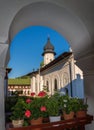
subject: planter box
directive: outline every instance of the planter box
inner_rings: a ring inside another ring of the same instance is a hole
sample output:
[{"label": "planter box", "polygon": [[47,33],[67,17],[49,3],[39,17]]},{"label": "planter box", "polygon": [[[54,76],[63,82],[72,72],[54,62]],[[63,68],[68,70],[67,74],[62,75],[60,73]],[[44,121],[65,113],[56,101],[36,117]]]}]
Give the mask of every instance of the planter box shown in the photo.
[{"label": "planter box", "polygon": [[56,122],[51,122],[53,123],[48,122],[38,125],[33,125],[25,127],[13,128],[12,124],[11,123],[7,124],[7,126],[6,130],[33,130],[37,128],[41,128],[41,130],[59,130],[72,129],[73,128],[77,130],[77,129],[81,130],[85,130],[85,125],[90,124],[91,124],[93,120],[93,116],[89,115],[85,116],[87,117],[80,118],[76,118],[68,120],[63,120]]}]

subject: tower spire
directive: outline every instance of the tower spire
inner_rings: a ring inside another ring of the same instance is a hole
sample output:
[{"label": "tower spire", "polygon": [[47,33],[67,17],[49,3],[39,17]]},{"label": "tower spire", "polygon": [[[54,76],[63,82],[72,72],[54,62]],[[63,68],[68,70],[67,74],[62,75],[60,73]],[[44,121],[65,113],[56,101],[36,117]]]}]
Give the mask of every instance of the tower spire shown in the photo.
[{"label": "tower spire", "polygon": [[42,56],[44,56],[44,63],[45,65],[52,61],[53,59],[54,61],[54,57],[56,54],[54,51],[54,47],[50,41],[50,37],[48,35],[47,42],[44,47],[44,53],[43,51]]}]

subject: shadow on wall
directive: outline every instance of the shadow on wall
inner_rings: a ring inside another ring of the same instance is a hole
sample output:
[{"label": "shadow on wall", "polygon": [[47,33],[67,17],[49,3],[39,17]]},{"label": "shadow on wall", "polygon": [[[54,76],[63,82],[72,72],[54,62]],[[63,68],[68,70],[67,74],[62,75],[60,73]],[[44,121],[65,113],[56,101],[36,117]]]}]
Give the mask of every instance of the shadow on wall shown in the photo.
[{"label": "shadow on wall", "polygon": [[81,79],[81,75],[79,74],[77,74],[77,78],[68,84],[63,88],[60,89],[60,92],[63,94],[67,94],[72,97],[84,98],[84,86],[83,79]]}]

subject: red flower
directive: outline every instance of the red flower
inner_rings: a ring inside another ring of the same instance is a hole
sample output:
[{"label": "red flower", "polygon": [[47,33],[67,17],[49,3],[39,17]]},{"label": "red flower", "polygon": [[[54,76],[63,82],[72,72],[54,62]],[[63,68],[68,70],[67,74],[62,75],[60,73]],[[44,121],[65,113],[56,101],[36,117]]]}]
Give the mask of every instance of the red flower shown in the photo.
[{"label": "red flower", "polygon": [[28,98],[26,101],[26,103],[30,103],[31,101],[32,100]]},{"label": "red flower", "polygon": [[35,96],[35,93],[33,92],[32,91],[31,96]]},{"label": "red flower", "polygon": [[41,106],[40,110],[43,112],[47,111],[46,110],[46,107],[45,106]]},{"label": "red flower", "polygon": [[29,118],[31,115],[31,114],[30,110],[26,110],[25,112],[25,116]]},{"label": "red flower", "polygon": [[38,96],[43,97],[47,95],[46,92],[42,91],[40,92],[39,92]]}]

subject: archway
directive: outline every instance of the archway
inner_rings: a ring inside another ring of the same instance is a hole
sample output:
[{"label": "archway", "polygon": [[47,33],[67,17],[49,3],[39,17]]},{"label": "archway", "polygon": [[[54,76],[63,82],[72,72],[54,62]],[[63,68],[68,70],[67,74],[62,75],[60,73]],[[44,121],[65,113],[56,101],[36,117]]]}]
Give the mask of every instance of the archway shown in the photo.
[{"label": "archway", "polygon": [[[81,19],[71,12],[64,7],[59,7],[61,6],[48,2],[36,2],[22,8],[16,15],[11,24],[9,32],[9,43],[12,40],[15,35],[16,34],[21,30],[26,27],[34,25],[38,25],[47,26],[55,30],[65,37],[67,39],[71,46],[76,57],[78,57],[80,53],[81,56],[82,54],[84,49],[88,49],[87,46],[89,47],[90,45],[90,37],[88,32],[85,26],[82,22]],[[88,44],[88,45],[85,44],[89,43]],[[83,42],[83,47],[82,45]]]},{"label": "archway", "polygon": [[[17,14],[14,18],[12,23],[10,27],[9,36],[9,44],[17,32],[18,32],[25,27],[26,27],[32,24],[33,25],[42,25],[50,27],[59,32],[68,40],[72,48],[79,65],[84,71],[84,73],[89,72],[93,75],[94,73],[94,70],[92,65],[94,60],[93,50],[91,53],[91,47],[94,45],[91,45],[91,39],[87,29],[85,25],[82,21],[77,15],[66,8],[57,4],[55,4],[48,2],[37,2],[22,8]],[[92,79],[90,79],[91,83],[93,80],[92,80],[93,78],[94,76],[92,76]],[[91,88],[93,86],[93,82],[91,85],[90,83]],[[3,124],[2,122],[1,120],[1,124]],[[1,80],[0,84],[2,82]],[[88,54],[88,58],[87,56]],[[89,85],[88,83],[87,84]]]},{"label": "archway", "polygon": [[76,60],[77,60],[77,65],[83,70],[84,74],[93,73],[92,70],[94,70],[92,65],[93,63],[94,54],[93,56],[91,50],[92,45],[91,38],[85,23],[83,23],[82,19],[75,14],[75,13],[71,11],[63,5],[61,6],[58,4],[52,2],[48,2],[46,1],[44,2],[36,2],[28,5],[24,7],[17,13],[12,22],[10,27],[9,34],[9,43],[10,43],[14,36],[21,30],[26,27],[36,25],[40,25],[49,27],[55,30],[65,37],[67,39],[71,46]]}]

